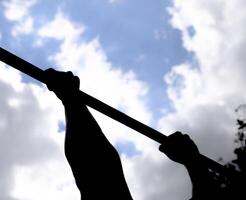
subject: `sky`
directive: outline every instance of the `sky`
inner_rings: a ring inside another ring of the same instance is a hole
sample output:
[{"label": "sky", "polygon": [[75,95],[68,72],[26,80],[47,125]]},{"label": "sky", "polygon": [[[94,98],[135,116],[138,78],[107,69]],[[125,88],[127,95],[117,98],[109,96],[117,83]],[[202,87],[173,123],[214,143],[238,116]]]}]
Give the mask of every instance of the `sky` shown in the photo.
[{"label": "sky", "polygon": [[[168,0],[144,1],[116,0],[64,1],[32,0],[0,0],[0,46],[44,69],[51,67],[64,71],[71,71],[80,77],[82,90],[138,120],[168,135],[178,130],[191,136],[198,146],[201,153],[217,161],[221,156],[226,163],[234,158],[233,152],[236,127],[236,118],[235,109],[246,102],[244,90],[246,70],[246,54],[245,50],[246,40],[246,2],[242,0],[227,1],[223,0],[214,1],[210,0]],[[80,199],[71,171],[63,153],[64,131],[64,114],[62,105],[53,93],[49,92],[45,86],[0,62],[0,177],[0,198],[4,200],[37,200],[45,199],[76,200]],[[99,113],[90,109],[104,133],[120,154],[125,176],[133,198],[137,200],[172,200],[187,199],[191,197],[191,182],[183,166],[171,161],[163,154],[158,151],[158,144]]]}]

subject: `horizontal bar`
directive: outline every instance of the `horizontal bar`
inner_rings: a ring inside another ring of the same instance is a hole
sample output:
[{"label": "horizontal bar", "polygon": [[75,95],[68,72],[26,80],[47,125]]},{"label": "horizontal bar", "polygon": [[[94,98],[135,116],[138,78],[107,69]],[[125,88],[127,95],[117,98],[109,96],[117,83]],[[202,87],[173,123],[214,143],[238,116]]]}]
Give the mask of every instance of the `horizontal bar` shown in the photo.
[{"label": "horizontal bar", "polygon": [[[121,123],[144,135],[149,138],[159,143],[163,143],[167,137],[161,133],[154,129],[134,119],[123,113],[91,96],[81,91],[79,97],[85,104],[94,109]],[[4,49],[0,47],[0,60],[5,63],[26,74],[37,80],[41,81],[42,83],[46,83],[46,79],[45,74],[43,70],[24,60],[11,53]],[[209,168],[218,172],[227,173],[225,174],[230,174],[234,173],[215,161],[201,154],[200,155],[200,162],[203,162]]]}]

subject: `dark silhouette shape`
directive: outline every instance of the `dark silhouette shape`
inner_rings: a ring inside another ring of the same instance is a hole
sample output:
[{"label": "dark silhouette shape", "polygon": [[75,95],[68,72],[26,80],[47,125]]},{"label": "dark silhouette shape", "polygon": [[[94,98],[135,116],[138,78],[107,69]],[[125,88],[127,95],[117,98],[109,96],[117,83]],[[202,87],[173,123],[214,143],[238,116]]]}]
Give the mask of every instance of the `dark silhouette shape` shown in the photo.
[{"label": "dark silhouette shape", "polygon": [[118,199],[131,200],[132,198],[128,188],[124,177],[120,159],[118,153],[105,137],[97,123],[83,103],[78,101],[76,97],[78,95],[79,87],[79,79],[70,72],[60,72],[50,69],[46,71],[49,81],[47,85],[50,90],[54,91],[57,96],[62,102],[65,108],[66,120],[65,154],[70,165],[78,187],[81,193],[83,199],[93,200],[100,199]]},{"label": "dark silhouette shape", "polygon": [[221,200],[238,199],[243,193],[238,191],[242,188],[242,179],[234,174],[220,174],[211,170],[211,169],[202,162],[200,160],[198,148],[188,135],[177,132],[168,137],[166,141],[161,145],[159,149],[164,153],[172,160],[179,163],[184,165],[188,172],[193,186],[193,194],[192,200]]},{"label": "dark silhouette shape", "polygon": [[235,111],[238,115],[237,122],[238,127],[237,128],[235,143],[239,145],[237,146],[239,147],[235,148],[234,153],[236,155],[236,159],[235,159],[230,162],[226,164],[227,167],[234,170],[238,170],[240,173],[240,179],[237,180],[237,185],[238,185],[235,192],[239,195],[241,194],[243,198],[243,194],[244,190],[243,186],[245,186],[246,182],[246,136],[246,104],[242,104],[244,105],[240,105]]},{"label": "dark silhouette shape", "polygon": [[[173,160],[182,164],[186,167],[193,183],[193,199],[241,199],[245,196],[242,195],[243,187],[245,181],[244,176],[234,171],[229,167],[227,169],[220,164],[200,154],[195,144],[189,137],[178,132],[168,137],[138,121],[124,114],[79,90],[79,81],[78,77],[73,76],[72,72],[60,72],[50,69],[44,72],[43,70],[22,59],[0,47],[0,60],[13,67],[42,82],[47,84],[48,88],[54,92],[64,105],[67,119],[65,147],[65,153],[74,175],[78,187],[85,199],[132,199],[124,177],[119,156],[114,148],[105,137],[96,122],[87,109],[87,105],[120,122],[161,144],[160,150]],[[239,149],[234,151],[238,157],[238,162],[245,154],[245,150]],[[239,130],[243,130],[246,126],[243,121],[238,120]],[[240,141],[244,141],[244,134],[240,134]],[[245,157],[243,161],[245,164]]]},{"label": "dark silhouette shape", "polygon": [[238,130],[239,129],[244,129],[246,127],[246,123],[245,125],[244,121],[238,119],[237,122],[239,126]]},{"label": "dark silhouette shape", "polygon": [[[239,145],[234,151],[235,156],[236,154],[236,159],[229,163],[228,164],[229,167],[237,168],[246,179],[246,138],[245,134],[246,130],[246,120],[245,118],[243,119],[237,119],[237,121],[238,129],[236,134],[237,138],[236,137],[235,143],[239,144]],[[241,105],[240,109],[245,109],[246,112],[246,106],[245,104],[243,108]],[[244,117],[246,117],[245,115]]]},{"label": "dark silhouette shape", "polygon": [[[117,110],[110,106],[91,96],[81,91],[75,93],[78,101],[84,102],[84,104],[92,108],[123,124],[142,134],[155,141],[161,144],[166,140],[167,136],[166,136],[154,129],[136,120]],[[15,55],[0,47],[0,60],[20,71],[30,76],[35,79],[47,84],[51,80],[48,80],[47,74],[43,70],[24,60]],[[203,163],[203,165],[209,166],[209,168],[219,173],[233,173],[222,165],[211,159],[201,154],[199,156],[199,162]]]},{"label": "dark silhouette shape", "polygon": [[[132,198],[125,179],[123,172],[119,155],[115,149],[106,138],[95,120],[88,110],[84,103],[77,97],[79,92],[79,78],[73,75],[72,72],[58,72],[52,69],[49,69],[45,71],[48,80],[47,85],[49,89],[55,93],[57,97],[61,100],[65,108],[66,120],[65,155],[71,167],[77,186],[81,193],[81,196],[85,199],[118,199],[131,200]],[[179,132],[177,132],[165,138],[159,149],[164,153],[172,160],[185,166],[190,176],[193,186],[193,200],[222,199],[238,199],[240,192],[238,192],[241,187],[242,181],[234,177],[226,177],[211,170],[201,159],[200,154],[197,147],[190,137]]]}]

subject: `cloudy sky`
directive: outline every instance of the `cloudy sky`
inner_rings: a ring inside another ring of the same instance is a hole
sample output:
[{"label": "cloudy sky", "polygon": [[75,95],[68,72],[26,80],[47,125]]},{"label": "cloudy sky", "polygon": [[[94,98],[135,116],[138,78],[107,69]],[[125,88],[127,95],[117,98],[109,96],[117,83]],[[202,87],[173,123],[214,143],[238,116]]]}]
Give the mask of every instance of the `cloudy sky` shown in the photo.
[{"label": "cloudy sky", "polygon": [[[229,1],[225,0],[185,0],[156,0],[136,1],[124,0],[93,0],[87,1],[59,0],[0,0],[0,46],[44,69],[52,67],[58,70],[70,70],[80,77],[82,90],[137,119],[168,135],[178,130],[189,134],[197,144],[202,153],[216,160],[222,156],[226,162],[233,158],[234,136],[236,130],[234,109],[246,102],[244,90],[246,71],[246,28],[246,2],[242,0]],[[58,99],[41,84],[37,82],[0,62],[0,199],[7,200],[71,200],[79,200],[79,194],[69,167],[63,153],[64,127],[64,115],[62,106]],[[171,200],[188,199],[191,195],[191,186],[189,178],[183,166],[173,163],[158,151],[158,144],[118,123],[96,112],[91,110],[105,134],[116,148],[121,156],[126,178],[133,197],[137,200]]]}]

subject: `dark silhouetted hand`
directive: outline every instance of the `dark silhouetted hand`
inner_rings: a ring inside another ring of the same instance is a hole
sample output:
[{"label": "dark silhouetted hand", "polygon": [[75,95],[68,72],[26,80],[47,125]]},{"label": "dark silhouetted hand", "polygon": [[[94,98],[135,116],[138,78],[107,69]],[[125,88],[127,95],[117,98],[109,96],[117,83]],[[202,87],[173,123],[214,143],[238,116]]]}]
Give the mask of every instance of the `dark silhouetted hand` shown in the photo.
[{"label": "dark silhouetted hand", "polygon": [[176,132],[167,137],[167,139],[160,145],[159,150],[164,153],[172,160],[181,164],[186,165],[190,163],[191,162],[196,160],[199,154],[198,148],[197,147],[193,141],[191,140],[189,136],[180,132]]},{"label": "dark silhouetted hand", "polygon": [[59,99],[64,103],[68,101],[73,100],[78,93],[80,84],[80,81],[78,77],[73,75],[72,71],[64,72],[57,71],[51,68],[50,68],[46,70],[45,71],[47,79],[47,86],[49,90],[54,92]]},{"label": "dark silhouetted hand", "polygon": [[77,98],[79,94],[79,78],[73,75],[72,72],[59,72],[52,69],[45,70],[47,77],[47,85],[49,90],[53,91],[56,95],[63,103],[65,109],[66,119],[65,155],[71,167],[77,186],[81,193],[83,199],[93,200],[100,199],[117,199],[132,200],[132,198],[125,179],[119,155],[114,147],[110,143],[104,135],[96,121],[87,108],[83,101],[81,103],[81,98]]}]

